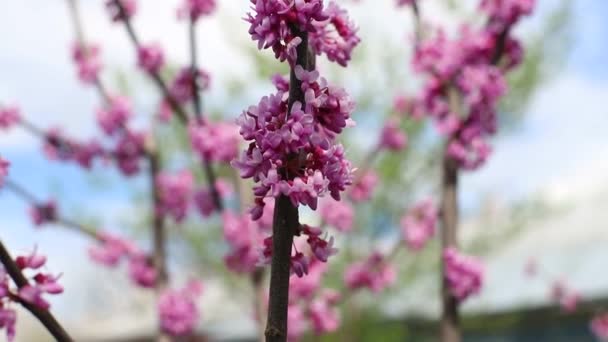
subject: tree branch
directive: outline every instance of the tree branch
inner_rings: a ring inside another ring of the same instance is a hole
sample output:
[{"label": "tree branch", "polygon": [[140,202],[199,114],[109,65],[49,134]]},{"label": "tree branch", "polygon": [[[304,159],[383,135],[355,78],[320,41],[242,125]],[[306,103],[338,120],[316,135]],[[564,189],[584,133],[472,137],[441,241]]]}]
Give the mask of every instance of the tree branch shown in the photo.
[{"label": "tree branch", "polygon": [[[19,303],[37,318],[44,326],[51,335],[59,342],[71,342],[73,340],[61,325],[49,311],[36,306],[23,300],[19,299]],[[17,286],[20,289],[28,285],[28,281],[23,274],[0,239],[0,261],[13,281]]]}]

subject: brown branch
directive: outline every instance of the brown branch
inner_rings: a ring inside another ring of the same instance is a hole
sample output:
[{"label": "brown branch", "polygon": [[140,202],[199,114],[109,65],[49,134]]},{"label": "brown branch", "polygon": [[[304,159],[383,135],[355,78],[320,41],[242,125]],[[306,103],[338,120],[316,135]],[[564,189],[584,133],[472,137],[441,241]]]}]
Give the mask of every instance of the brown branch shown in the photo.
[{"label": "brown branch", "polygon": [[[299,224],[299,218],[298,207],[293,205],[288,196],[281,195],[276,199],[273,222],[272,253],[269,300],[267,326],[265,332],[266,342],[285,342],[287,338],[287,320],[289,297],[289,285],[291,258],[293,239]],[[288,107],[287,114],[289,114],[294,103],[298,101],[304,105],[305,97],[301,87],[301,81],[295,76],[295,66],[299,65],[305,69],[309,69],[308,56],[308,33],[296,27],[290,27],[294,36],[298,37],[302,40],[297,49],[297,59],[290,72],[290,83]],[[283,171],[284,176],[290,177],[287,172]]]},{"label": "brown branch", "polygon": [[[18,302],[39,320],[53,337],[60,342],[71,342],[73,340],[61,325],[49,311],[38,307],[25,301],[18,299]],[[20,289],[28,285],[29,283],[0,239],[0,261],[8,274],[17,286]]]}]

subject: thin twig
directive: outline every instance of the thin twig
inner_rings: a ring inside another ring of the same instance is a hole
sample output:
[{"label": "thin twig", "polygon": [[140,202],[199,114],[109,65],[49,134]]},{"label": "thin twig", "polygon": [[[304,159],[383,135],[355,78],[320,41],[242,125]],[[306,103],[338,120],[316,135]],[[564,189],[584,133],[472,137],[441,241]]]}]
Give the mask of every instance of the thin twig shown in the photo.
[{"label": "thin twig", "polygon": [[[70,342],[74,340],[70,336],[52,314],[48,310],[40,308],[19,298],[15,298],[18,302],[38,319],[52,336],[59,342]],[[29,283],[0,239],[0,261],[8,274],[17,286],[20,289],[28,285]]]}]

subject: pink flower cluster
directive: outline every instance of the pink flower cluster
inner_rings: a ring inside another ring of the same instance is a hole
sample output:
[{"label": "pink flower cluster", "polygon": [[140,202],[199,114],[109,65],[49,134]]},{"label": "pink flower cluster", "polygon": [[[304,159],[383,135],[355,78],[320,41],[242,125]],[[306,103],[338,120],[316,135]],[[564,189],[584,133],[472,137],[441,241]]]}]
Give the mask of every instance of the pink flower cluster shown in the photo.
[{"label": "pink flower cluster", "polygon": [[348,203],[344,201],[336,201],[332,199],[327,199],[321,203],[319,213],[323,222],[333,227],[342,232],[347,232],[353,229],[354,213],[354,208]]},{"label": "pink flower cluster", "polygon": [[325,8],[322,0],[306,0],[296,1],[274,0],[250,0],[253,12],[248,13],[246,20],[250,25],[249,32],[253,40],[258,42],[258,49],[272,48],[276,57],[281,61],[288,60],[292,65],[295,60],[297,46],[302,43],[300,38],[295,36],[290,28],[295,26],[309,33],[309,43],[316,54],[326,54],[329,60],[334,61],[343,66],[347,64],[351,57],[352,51],[360,41],[356,34],[358,30],[349,19],[345,11],[336,4],[332,2]]},{"label": "pink flower cluster", "polygon": [[117,267],[122,260],[127,260],[129,268],[129,276],[133,283],[144,288],[152,288],[155,284],[157,276],[156,271],[152,264],[151,258],[132,242],[108,232],[100,232],[96,234],[100,244],[89,247],[89,255],[93,261],[108,267]]},{"label": "pink flower cluster", "polygon": [[50,223],[52,223],[58,218],[57,207],[55,200],[50,200],[45,203],[39,203],[31,207],[29,212],[31,218],[34,225],[39,226]]},{"label": "pink flower cluster", "polygon": [[[466,25],[461,28],[459,36],[451,39],[440,29],[435,36],[420,43],[415,52],[413,63],[416,70],[427,75],[428,79],[420,96],[414,100],[413,117],[420,117],[426,115],[433,118],[440,132],[449,136],[448,155],[457,161],[462,169],[476,169],[483,164],[492,151],[486,139],[496,132],[496,116],[498,101],[508,91],[503,73],[518,65],[522,59],[522,48],[520,43],[508,34],[509,30],[522,16],[530,13],[534,1],[504,0],[484,0],[481,5],[484,10],[490,14],[490,20],[483,29],[475,30]],[[501,30],[496,30],[497,23],[501,26]],[[501,67],[496,66],[500,58]]]},{"label": "pink flower cluster", "polygon": [[158,74],[165,63],[164,52],[162,48],[159,44],[151,43],[152,44],[143,45],[139,47],[137,52],[138,64],[139,67],[146,72],[153,75]]},{"label": "pink flower cluster", "polygon": [[[211,190],[207,188],[203,188],[195,192],[194,197],[195,206],[203,217],[207,217],[211,215],[214,211],[218,209],[213,199]],[[219,192],[220,197],[224,197],[229,195],[232,190],[230,184],[220,179],[216,181],[215,188]]]},{"label": "pink flower cluster", "polygon": [[571,313],[575,311],[581,299],[580,293],[575,290],[571,288],[562,280],[557,280],[559,281],[555,281],[551,289],[551,295],[552,299],[559,303],[559,304],[563,312]]},{"label": "pink flower cluster", "polygon": [[302,88],[306,97],[306,107],[297,101],[287,116],[287,97],[284,91],[280,90],[275,94],[263,97],[258,106],[253,106],[241,114],[237,121],[241,128],[240,133],[244,139],[251,142],[240,158],[232,163],[234,167],[239,168],[242,178],[253,178],[256,183],[254,193],[257,199],[253,213],[260,213],[260,207],[264,203],[261,199],[269,195],[275,197],[281,194],[288,196],[294,205],[303,204],[316,210],[318,198],[329,192],[334,199],[340,200],[340,192],[352,183],[351,164],[345,159],[343,146],[334,142],[336,137],[350,122],[350,114],[354,108],[354,103],[344,90],[329,85],[316,71],[308,72],[297,66],[296,75],[302,82]]},{"label": "pink flower cluster", "polygon": [[194,186],[194,178],[189,170],[184,170],[174,173],[161,172],[157,177],[156,185],[160,195],[158,206],[156,209],[159,215],[169,215],[173,217],[177,223],[181,222],[186,218],[187,212],[192,195]]},{"label": "pink flower cluster", "polygon": [[207,16],[214,12],[216,8],[216,0],[183,0],[183,4],[181,6],[178,10],[178,18],[188,18],[193,21],[197,20],[202,16]]},{"label": "pink flower cluster", "polygon": [[21,116],[20,109],[16,106],[0,106],[0,129],[8,129],[20,122]]},{"label": "pink flower cluster", "polygon": [[80,80],[86,84],[92,84],[96,82],[100,71],[102,67],[102,64],[100,58],[100,47],[93,44],[89,45],[78,42],[74,44],[72,51],[72,58],[77,67],[77,73]]},{"label": "pink flower cluster", "polygon": [[397,6],[404,6],[411,5],[417,0],[397,0]]},{"label": "pink flower cluster", "polygon": [[310,265],[309,273],[307,277],[300,278],[296,277],[290,278],[290,290],[288,314],[288,341],[298,341],[310,327],[318,335],[337,330],[340,324],[340,320],[339,313],[336,307],[340,300],[340,296],[336,291],[329,289],[321,288],[321,283],[322,277],[326,272],[326,264],[314,260]]},{"label": "pink flower cluster", "polygon": [[603,341],[608,341],[608,313],[602,313],[597,315],[591,320],[590,324],[590,328],[592,332],[598,340]]},{"label": "pink flower cluster", "polygon": [[160,296],[158,302],[158,309],[160,325],[162,331],[172,336],[182,336],[190,334],[195,331],[200,314],[195,300],[202,294],[202,284],[198,281],[191,281],[183,289],[175,290],[169,289],[164,291]]},{"label": "pink flower cluster", "polygon": [[228,163],[238,156],[239,142],[238,127],[231,123],[220,122],[216,123],[209,122],[193,123],[189,124],[188,130],[190,139],[193,149],[199,156],[203,160]]},{"label": "pink flower cluster", "polygon": [[136,13],[137,9],[137,4],[136,0],[106,0],[106,7],[111,17],[112,21],[117,22],[127,20],[131,18]]},{"label": "pink flower cluster", "polygon": [[418,203],[401,218],[401,226],[404,238],[406,243],[409,248],[415,251],[421,250],[426,244],[428,240],[432,238],[435,234],[438,216],[438,209],[431,200],[425,200]]},{"label": "pink flower cluster", "polygon": [[97,121],[101,129],[109,136],[115,135],[122,130],[126,128],[126,124],[128,120],[132,115],[132,105],[129,98],[121,96],[116,96],[110,99],[109,103],[105,104],[103,108],[98,109],[97,114]]},{"label": "pink flower cluster", "polygon": [[5,179],[8,175],[9,170],[8,172],[10,166],[10,162],[4,159],[0,156],[0,187],[2,187]]},{"label": "pink flower cluster", "polygon": [[460,253],[454,248],[449,247],[443,251],[444,271],[444,278],[452,295],[459,301],[463,301],[469,297],[478,293],[481,289],[483,281],[483,266],[477,259]]},{"label": "pink flower cluster", "polygon": [[[294,239],[294,249],[291,259],[291,273],[301,277],[309,273],[309,266],[316,261],[327,262],[329,258],[337,253],[338,249],[334,247],[334,237],[323,237],[321,229],[306,225],[302,225],[296,235],[302,238]],[[262,255],[260,260],[260,264],[269,264],[272,257],[272,236],[263,240],[263,246]],[[295,247],[299,244],[298,248]]]},{"label": "pink flower cluster", "polygon": [[405,133],[400,129],[398,121],[390,117],[386,122],[382,130],[379,145],[379,147],[385,149],[393,151],[399,151],[406,147],[407,141],[407,137]]},{"label": "pink flower cluster", "polygon": [[344,279],[345,283],[349,289],[354,290],[365,288],[367,288],[376,293],[381,291],[394,283],[396,279],[396,272],[394,268],[380,252],[373,252],[366,260],[350,265],[345,272]]},{"label": "pink flower cluster", "polygon": [[372,170],[367,170],[364,175],[359,178],[357,182],[354,183],[350,189],[349,195],[350,199],[354,202],[363,202],[371,199],[374,191],[377,185],[379,180],[377,174]]},{"label": "pink flower cluster", "polygon": [[18,299],[46,310],[51,306],[43,296],[47,294],[53,295],[62,293],[64,289],[58,282],[59,276],[55,276],[50,274],[41,272],[40,269],[46,264],[47,258],[42,255],[38,255],[36,249],[31,254],[23,256],[18,256],[15,260],[16,265],[23,271],[36,271],[33,276],[26,275],[28,279],[28,284],[18,289],[10,287],[10,279],[4,267],[0,264],[0,329],[5,329],[7,334],[8,341],[12,341],[15,336],[16,311],[8,306]]},{"label": "pink flower cluster", "polygon": [[238,215],[226,210],[222,215],[224,237],[231,249],[224,259],[228,268],[235,272],[244,273],[252,272],[259,265],[260,257],[259,246],[263,244],[264,237],[262,233],[267,233],[271,229],[272,221],[272,214],[274,207],[273,201],[265,207],[264,218],[254,222],[249,215]]},{"label": "pink flower cluster", "polygon": [[185,104],[193,98],[194,94],[193,81],[195,80],[198,86],[198,90],[203,91],[207,90],[210,86],[211,79],[209,74],[205,71],[201,69],[195,72],[189,67],[184,67],[176,75],[169,89],[169,93],[174,100],[181,104]]}]

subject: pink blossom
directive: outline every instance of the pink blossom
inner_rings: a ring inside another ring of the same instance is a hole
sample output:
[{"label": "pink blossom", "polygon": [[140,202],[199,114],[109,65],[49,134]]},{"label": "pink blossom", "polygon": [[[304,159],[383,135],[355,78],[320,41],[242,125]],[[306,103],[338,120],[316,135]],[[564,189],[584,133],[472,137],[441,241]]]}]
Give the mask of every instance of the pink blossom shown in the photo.
[{"label": "pink blossom", "polygon": [[94,261],[106,266],[112,267],[116,266],[124,258],[128,258],[132,256],[141,254],[137,246],[132,242],[108,232],[101,231],[97,233],[98,240],[100,241],[100,245],[95,245],[89,248],[89,255]]},{"label": "pink blossom", "polygon": [[196,328],[200,315],[196,302],[197,297],[202,293],[200,284],[197,286],[187,286],[183,289],[177,290],[168,289],[161,294],[158,303],[158,308],[160,324],[162,331],[173,336],[181,336],[193,333]]},{"label": "pink blossom", "polygon": [[116,22],[130,19],[136,12],[137,8],[137,4],[136,0],[106,0],[106,7],[108,11],[113,22]]},{"label": "pink blossom", "polygon": [[336,201],[332,199],[328,199],[323,201],[320,207],[319,213],[323,221],[329,225],[334,227],[343,233],[352,230],[354,217],[354,210],[352,206],[344,201]]},{"label": "pink blossom", "polygon": [[162,47],[158,44],[154,44],[143,45],[138,48],[138,66],[143,70],[151,74],[158,74],[163,66],[165,61],[164,53]]},{"label": "pink blossom", "polygon": [[30,216],[35,226],[40,226],[45,224],[54,222],[57,218],[57,208],[56,204],[54,200],[49,200],[48,202],[44,203],[37,204],[30,208]]},{"label": "pink blossom", "polygon": [[334,238],[330,236],[329,240],[325,240],[317,236],[312,235],[308,237],[307,241],[313,253],[317,259],[323,262],[327,262],[329,257],[335,255],[338,251],[338,249],[333,247],[334,243]]},{"label": "pink blossom", "polygon": [[312,31],[309,37],[310,44],[314,51],[319,55],[325,53],[329,61],[334,61],[342,66],[346,66],[351,59],[352,51],[361,41],[357,34],[358,29],[352,21],[350,20],[346,11],[338,6],[336,2],[330,1],[324,13],[328,17],[328,21],[312,23],[316,29]]},{"label": "pink blossom", "polygon": [[210,85],[210,75],[204,70],[200,69],[195,72],[189,67],[183,67],[177,74],[174,79],[172,84],[169,89],[169,92],[173,99],[179,103],[185,103],[192,99],[194,95],[193,80],[195,78],[198,85],[198,91],[204,91],[208,89]]},{"label": "pink blossom", "polygon": [[416,0],[397,0],[397,6],[403,6],[412,5]]},{"label": "pink blossom", "polygon": [[35,247],[31,254],[24,256],[19,256],[15,258],[15,262],[19,268],[23,270],[26,269],[30,269],[35,270],[40,268],[45,265],[47,260],[46,256],[37,254],[37,250]]},{"label": "pink blossom", "polygon": [[237,126],[233,124],[221,122],[216,123],[206,122],[204,123],[191,123],[188,128],[189,135],[192,146],[202,160],[214,161],[228,163],[237,157],[239,141],[238,130]]},{"label": "pink blossom", "polygon": [[15,106],[3,106],[5,107],[0,106],[0,129],[8,129],[20,122],[21,118],[21,113],[19,108]]},{"label": "pink blossom", "polygon": [[325,263],[314,260],[307,265],[308,269],[308,274],[304,277],[290,277],[290,297],[301,299],[310,299],[321,286],[322,276],[326,273],[327,267],[326,263]]},{"label": "pink blossom", "polygon": [[145,154],[145,134],[128,130],[126,134],[122,134],[117,143],[117,145],[113,153],[114,154],[114,158],[121,172],[127,176],[132,176],[139,172],[141,159]]},{"label": "pink blossom", "polygon": [[2,187],[5,179],[8,175],[10,164],[10,162],[4,159],[0,156],[0,187]]},{"label": "pink blossom", "polygon": [[562,310],[567,313],[572,313],[576,310],[581,299],[581,295],[576,291],[572,289],[562,280],[558,280],[552,285],[551,292],[552,299],[558,302]]},{"label": "pink blossom", "polygon": [[295,255],[291,256],[291,258],[290,269],[292,274],[295,274],[299,277],[303,277],[304,275],[308,274],[308,267],[309,263],[308,259],[303,253],[299,252],[298,251]]},{"label": "pink blossom", "polygon": [[193,21],[198,20],[202,16],[207,16],[214,12],[216,8],[216,0],[182,0],[183,2],[177,13],[179,18],[188,18]]},{"label": "pink blossom", "polygon": [[406,243],[409,248],[415,251],[418,251],[424,247],[427,241],[435,235],[437,223],[438,210],[431,200],[425,200],[418,203],[402,217],[401,224],[403,235]]},{"label": "pink blossom", "polygon": [[132,256],[129,260],[129,276],[133,282],[135,284],[144,288],[153,288],[156,282],[157,276],[157,272],[152,263],[151,260],[144,255],[138,256]]},{"label": "pink blossom", "polygon": [[590,324],[590,328],[592,332],[598,340],[603,341],[608,341],[608,314],[602,313],[597,315],[591,320]]},{"label": "pink blossom", "polygon": [[396,272],[392,265],[387,261],[383,255],[377,252],[373,252],[365,261],[355,263],[349,266],[345,272],[344,280],[348,288],[352,290],[367,288],[374,292],[379,292],[393,284],[396,279]]},{"label": "pink blossom", "polygon": [[97,109],[97,120],[99,125],[106,134],[111,136],[115,134],[125,127],[127,120],[132,116],[132,107],[131,102],[127,97],[119,96],[114,96],[104,108]]},{"label": "pink blossom", "polygon": [[7,341],[12,342],[14,339],[16,331],[15,329],[16,321],[16,311],[12,309],[5,308],[0,305],[0,329],[5,329],[6,331]]},{"label": "pink blossom", "polygon": [[404,95],[396,95],[393,101],[393,111],[398,114],[404,114],[410,112],[412,108],[412,101]]},{"label": "pink blossom", "polygon": [[304,311],[300,305],[295,304],[291,304],[288,306],[287,321],[287,340],[291,342],[300,340],[306,331],[306,321]]},{"label": "pink blossom", "polygon": [[351,187],[349,195],[351,199],[355,202],[360,202],[369,200],[372,196],[374,190],[378,183],[378,178],[377,174],[373,171],[369,170]]},{"label": "pink blossom", "polygon": [[394,119],[388,119],[383,128],[379,145],[381,148],[385,148],[389,150],[396,151],[400,151],[406,146],[407,142],[407,137],[404,132],[402,132],[399,126],[397,121]]},{"label": "pink blossom", "polygon": [[92,84],[96,82],[102,66],[100,58],[100,46],[92,44],[86,45],[78,42],[73,45],[72,57],[77,67],[78,76],[81,81],[86,84]]},{"label": "pink blossom", "polygon": [[[37,272],[28,283],[27,285],[19,288],[18,295],[21,299],[38,307],[43,309],[47,309],[51,306],[43,297],[44,294],[59,294],[63,292],[63,288],[58,282],[59,276],[55,276],[41,272]],[[46,264],[46,256],[38,255],[36,248],[34,250],[30,255],[24,256],[18,256],[15,260],[18,267],[23,270],[37,270]],[[5,285],[5,292],[9,287]]]},{"label": "pink blossom", "polygon": [[443,253],[444,271],[444,278],[452,295],[458,300],[462,302],[469,297],[476,294],[481,290],[483,279],[483,268],[481,263],[476,259],[470,256],[461,254],[455,249],[450,247],[445,249]]},{"label": "pink blossom", "polygon": [[334,307],[333,307],[338,298],[335,293],[328,293],[313,301],[310,305],[309,310],[313,328],[317,335],[336,331],[340,324],[339,311]]},{"label": "pink blossom", "polygon": [[192,195],[194,183],[194,178],[189,170],[184,170],[174,173],[161,172],[157,177],[156,185],[160,194],[160,200],[157,209],[160,215],[171,215],[178,223],[183,221],[186,217],[187,211]]},{"label": "pink blossom", "polygon": [[490,26],[499,32],[514,24],[523,16],[530,15],[535,7],[535,0],[481,0],[480,9],[486,12],[490,17]]}]

